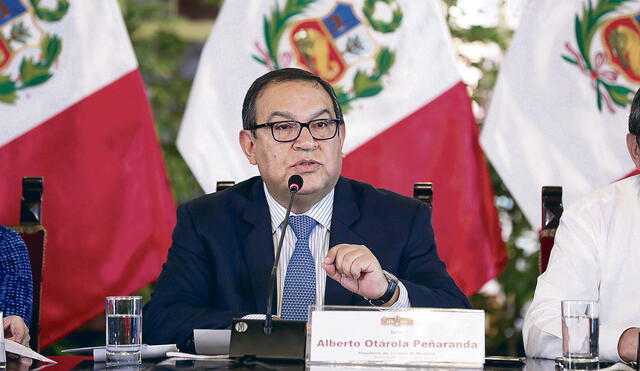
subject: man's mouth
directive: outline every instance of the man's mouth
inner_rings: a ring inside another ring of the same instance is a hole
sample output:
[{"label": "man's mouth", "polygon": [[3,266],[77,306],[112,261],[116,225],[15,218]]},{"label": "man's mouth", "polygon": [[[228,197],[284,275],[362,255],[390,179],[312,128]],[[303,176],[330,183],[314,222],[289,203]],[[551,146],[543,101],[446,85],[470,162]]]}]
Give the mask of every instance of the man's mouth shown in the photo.
[{"label": "man's mouth", "polygon": [[298,171],[312,171],[316,169],[321,165],[319,162],[312,160],[308,160],[304,159],[306,160],[301,160],[297,162],[292,167]]}]

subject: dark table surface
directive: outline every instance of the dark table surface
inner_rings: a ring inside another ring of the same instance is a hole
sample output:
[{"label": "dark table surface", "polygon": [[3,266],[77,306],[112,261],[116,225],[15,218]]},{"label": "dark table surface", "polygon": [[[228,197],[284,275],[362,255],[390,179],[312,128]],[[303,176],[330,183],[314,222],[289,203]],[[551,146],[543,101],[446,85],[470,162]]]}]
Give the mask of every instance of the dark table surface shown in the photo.
[{"label": "dark table surface", "polygon": [[[342,369],[363,371],[372,370],[380,370],[380,367],[364,367],[352,368],[336,365],[320,366],[306,366],[302,363],[276,362],[255,362],[242,365],[229,360],[171,360],[167,359],[147,360],[141,365],[135,366],[112,368],[106,368],[105,363],[94,363],[91,357],[75,356],[52,356],[51,358],[59,363],[52,365],[34,362],[31,366],[21,365],[15,361],[8,361],[6,370],[15,370],[24,371],[37,369],[47,371],[80,370],[103,370],[126,371],[161,370],[250,370],[256,371],[271,370],[294,371],[292,370],[327,371],[342,370]],[[493,371],[514,371],[518,370],[531,371],[558,371],[562,368],[557,367],[554,360],[526,359],[522,366],[501,366],[485,364],[482,370]],[[386,370],[474,370],[466,368],[438,367],[393,367]],[[634,370],[621,364],[615,367],[616,370]],[[600,369],[610,366],[612,364],[601,364]]]},{"label": "dark table surface", "polygon": [[[91,357],[71,356],[54,356],[50,357],[59,363],[49,366],[43,363],[35,363],[29,367],[20,366],[14,361],[7,362],[7,370],[18,370],[41,369],[45,371],[80,370],[111,370],[118,371],[167,370],[249,370],[257,371],[268,370],[280,370],[285,371],[292,370],[328,371],[346,369],[356,369],[343,366],[306,366],[302,363],[270,362],[255,362],[243,365],[236,364],[228,360],[208,360],[204,361],[182,360],[157,360],[145,361],[142,365],[129,367],[107,368],[104,363],[94,363]],[[512,367],[492,365],[485,365],[483,369],[490,371],[513,371],[517,370],[536,371],[554,371],[559,370],[553,360],[526,359],[524,365]],[[393,370],[445,370],[449,369],[462,370],[471,370],[469,369],[440,367],[431,368],[409,367],[405,368],[389,368]],[[379,370],[381,367],[360,368],[356,370]]]}]

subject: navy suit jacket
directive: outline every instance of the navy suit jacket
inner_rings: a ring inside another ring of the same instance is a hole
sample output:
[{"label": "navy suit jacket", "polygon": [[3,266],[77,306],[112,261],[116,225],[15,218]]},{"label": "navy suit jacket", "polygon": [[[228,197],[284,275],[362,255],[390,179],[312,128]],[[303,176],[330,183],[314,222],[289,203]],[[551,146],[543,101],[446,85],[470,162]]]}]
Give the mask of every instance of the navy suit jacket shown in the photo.
[{"label": "navy suit jacket", "polygon": [[[233,317],[265,312],[270,272],[274,261],[274,251],[270,214],[264,193],[262,178],[254,177],[224,191],[206,195],[180,206],[177,212],[177,224],[173,233],[173,242],[150,301],[144,308],[144,337],[148,344],[177,343],[180,349],[189,349],[193,329],[212,329],[229,327]],[[446,271],[445,265],[437,255],[429,208],[423,202],[388,191],[376,189],[367,184],[341,177],[335,188],[333,212],[330,229],[330,248],[341,243],[366,245],[378,259],[383,269],[397,276],[406,287],[412,307],[446,307],[469,308],[469,302]],[[337,281],[327,278],[325,293],[325,305],[369,305],[363,298],[343,288]]]}]

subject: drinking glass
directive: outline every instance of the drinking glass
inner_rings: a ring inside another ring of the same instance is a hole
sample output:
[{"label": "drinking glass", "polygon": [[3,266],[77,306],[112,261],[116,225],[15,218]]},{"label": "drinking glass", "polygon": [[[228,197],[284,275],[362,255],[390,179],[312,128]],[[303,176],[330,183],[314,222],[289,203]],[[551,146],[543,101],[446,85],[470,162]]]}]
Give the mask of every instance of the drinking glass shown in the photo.
[{"label": "drinking glass", "polygon": [[562,330],[563,360],[565,367],[576,369],[591,369],[597,367],[599,359],[598,356],[599,325],[598,318],[598,303],[594,301],[578,300],[566,300],[561,302],[562,320]]},{"label": "drinking glass", "polygon": [[106,366],[115,366],[141,364],[141,353],[140,351],[142,339],[142,296],[112,296],[106,298]]},{"label": "drinking glass", "polygon": [[[4,338],[4,330],[0,331],[0,368],[4,369],[5,367],[6,369],[6,356]],[[3,321],[3,313],[4,312],[0,311],[0,321]]]}]

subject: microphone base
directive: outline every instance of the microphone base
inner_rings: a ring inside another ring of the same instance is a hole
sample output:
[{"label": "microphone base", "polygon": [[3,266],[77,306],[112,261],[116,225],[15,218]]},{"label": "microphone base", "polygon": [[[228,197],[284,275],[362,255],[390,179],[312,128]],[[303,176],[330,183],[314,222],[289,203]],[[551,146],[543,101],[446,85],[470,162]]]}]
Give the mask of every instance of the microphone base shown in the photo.
[{"label": "microphone base", "polygon": [[270,335],[264,333],[265,320],[249,320],[234,318],[232,320],[230,346],[229,357],[234,358],[252,356],[258,359],[267,359],[288,360],[305,361],[306,339],[306,321],[276,320],[272,320],[272,331]]}]

